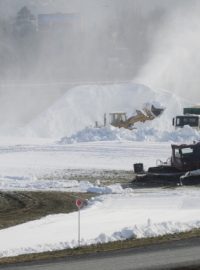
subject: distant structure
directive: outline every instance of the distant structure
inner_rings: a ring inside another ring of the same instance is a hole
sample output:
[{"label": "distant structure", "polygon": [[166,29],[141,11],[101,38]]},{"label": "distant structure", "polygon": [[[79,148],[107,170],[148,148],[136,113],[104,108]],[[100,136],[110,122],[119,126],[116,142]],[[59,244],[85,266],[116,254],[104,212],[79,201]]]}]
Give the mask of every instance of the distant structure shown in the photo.
[{"label": "distant structure", "polygon": [[16,19],[15,17],[14,28],[14,32],[20,35],[21,36],[29,35],[36,31],[37,25],[36,18],[26,6],[25,6],[21,8],[17,14]]},{"label": "distant structure", "polygon": [[81,29],[81,22],[80,15],[76,13],[58,13],[40,14],[37,16],[33,15],[29,9],[25,6],[24,5],[18,12],[14,20],[13,27],[15,35],[16,34],[22,36],[31,35],[32,33],[37,31],[42,32],[55,32],[59,33],[60,32],[71,33],[82,30]]},{"label": "distant structure", "polygon": [[80,18],[79,14],[73,13],[54,13],[50,14],[39,14],[38,17],[38,31],[44,32],[53,31],[58,31],[62,32],[75,31],[76,29],[80,29]]}]

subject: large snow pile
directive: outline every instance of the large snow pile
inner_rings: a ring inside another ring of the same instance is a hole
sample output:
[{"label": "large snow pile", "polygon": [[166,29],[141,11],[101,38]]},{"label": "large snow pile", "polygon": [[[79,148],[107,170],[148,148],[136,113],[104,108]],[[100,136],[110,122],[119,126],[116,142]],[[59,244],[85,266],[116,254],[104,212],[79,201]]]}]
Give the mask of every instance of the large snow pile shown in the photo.
[{"label": "large snow pile", "polygon": [[[31,136],[43,137],[60,138],[66,136],[68,137],[85,128],[88,127],[94,126],[96,121],[103,124],[103,119],[104,113],[117,112],[127,112],[129,115],[135,112],[135,110],[143,108],[144,104],[148,103],[153,104],[157,103],[166,108],[166,110],[162,117],[161,121],[156,122],[155,126],[161,130],[169,130],[171,126],[172,117],[177,114],[181,113],[182,109],[183,101],[171,93],[164,91],[155,91],[143,85],[132,83],[126,83],[128,84],[105,85],[99,85],[81,86],[68,90],[65,95],[45,112],[28,124],[25,128],[21,129],[21,133]],[[145,132],[142,128],[140,132]],[[136,135],[136,139],[138,139],[138,135]],[[116,135],[112,134],[111,137]]]}]

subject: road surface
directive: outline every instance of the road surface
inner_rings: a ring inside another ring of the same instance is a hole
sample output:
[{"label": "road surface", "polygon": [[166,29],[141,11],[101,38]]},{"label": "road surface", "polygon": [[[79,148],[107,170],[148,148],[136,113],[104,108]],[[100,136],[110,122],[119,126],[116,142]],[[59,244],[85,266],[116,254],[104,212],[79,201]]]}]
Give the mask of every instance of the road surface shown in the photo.
[{"label": "road surface", "polygon": [[66,269],[75,270],[81,269],[82,270],[122,270],[146,269],[150,270],[163,269],[172,269],[176,267],[191,266],[199,266],[199,268],[194,269],[200,269],[200,242],[200,238],[195,238],[193,239],[183,240],[179,241],[175,241],[168,243],[157,245],[147,246],[149,247],[134,248],[126,250],[105,253],[101,253],[96,255],[83,256],[66,258],[61,260],[55,260],[44,262],[40,262],[28,264],[24,264],[8,266],[1,266],[0,269],[11,270],[62,270]]}]

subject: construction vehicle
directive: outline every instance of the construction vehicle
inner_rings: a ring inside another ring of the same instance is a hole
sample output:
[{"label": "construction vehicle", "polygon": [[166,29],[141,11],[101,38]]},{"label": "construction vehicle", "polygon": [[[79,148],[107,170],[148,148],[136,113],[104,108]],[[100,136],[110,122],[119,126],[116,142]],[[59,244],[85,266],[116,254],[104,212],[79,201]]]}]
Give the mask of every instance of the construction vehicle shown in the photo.
[{"label": "construction vehicle", "polygon": [[146,186],[160,186],[183,185],[196,185],[200,184],[200,142],[196,142],[192,144],[184,144],[178,145],[172,144],[171,146],[172,150],[172,154],[170,158],[165,162],[159,161],[159,164],[157,166],[148,168],[145,172],[142,163],[136,163],[132,166],[134,166],[134,170],[135,176],[132,182],[133,185],[137,187]]},{"label": "construction vehicle", "polygon": [[152,120],[160,115],[164,110],[164,108],[157,108],[153,105],[152,104],[149,108],[146,106],[141,110],[136,110],[135,114],[129,117],[127,115],[125,112],[117,112],[109,113],[108,116],[108,118],[106,114],[104,114],[104,126],[108,125],[107,124],[111,125],[115,127],[121,128],[132,129],[134,128],[134,124],[138,122],[144,122],[148,120]]},{"label": "construction vehicle", "polygon": [[200,105],[197,106],[189,107],[183,109],[183,115],[179,115],[173,118],[173,123],[172,123],[175,128],[181,128],[185,126],[186,125],[190,126],[198,130],[200,129]]}]

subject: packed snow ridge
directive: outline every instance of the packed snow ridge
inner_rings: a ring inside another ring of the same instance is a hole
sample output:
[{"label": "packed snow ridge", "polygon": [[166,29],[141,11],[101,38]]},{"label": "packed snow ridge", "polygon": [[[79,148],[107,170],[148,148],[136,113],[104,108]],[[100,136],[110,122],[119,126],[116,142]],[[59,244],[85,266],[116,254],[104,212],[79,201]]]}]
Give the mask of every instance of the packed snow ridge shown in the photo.
[{"label": "packed snow ridge", "polygon": [[[174,142],[187,142],[196,141],[200,140],[199,132],[195,130],[188,126],[186,126],[182,129],[171,131],[164,130],[162,131],[156,128],[155,120],[153,120],[154,123],[147,123],[143,124],[143,123],[138,124],[136,129],[132,130],[128,130],[123,128],[117,128],[110,126],[111,127],[95,128],[86,128],[76,133],[69,137],[64,137],[58,142],[61,144],[67,144],[81,142],[104,141],[136,141],[169,142],[167,141]],[[153,125],[155,124],[155,128]]]}]

